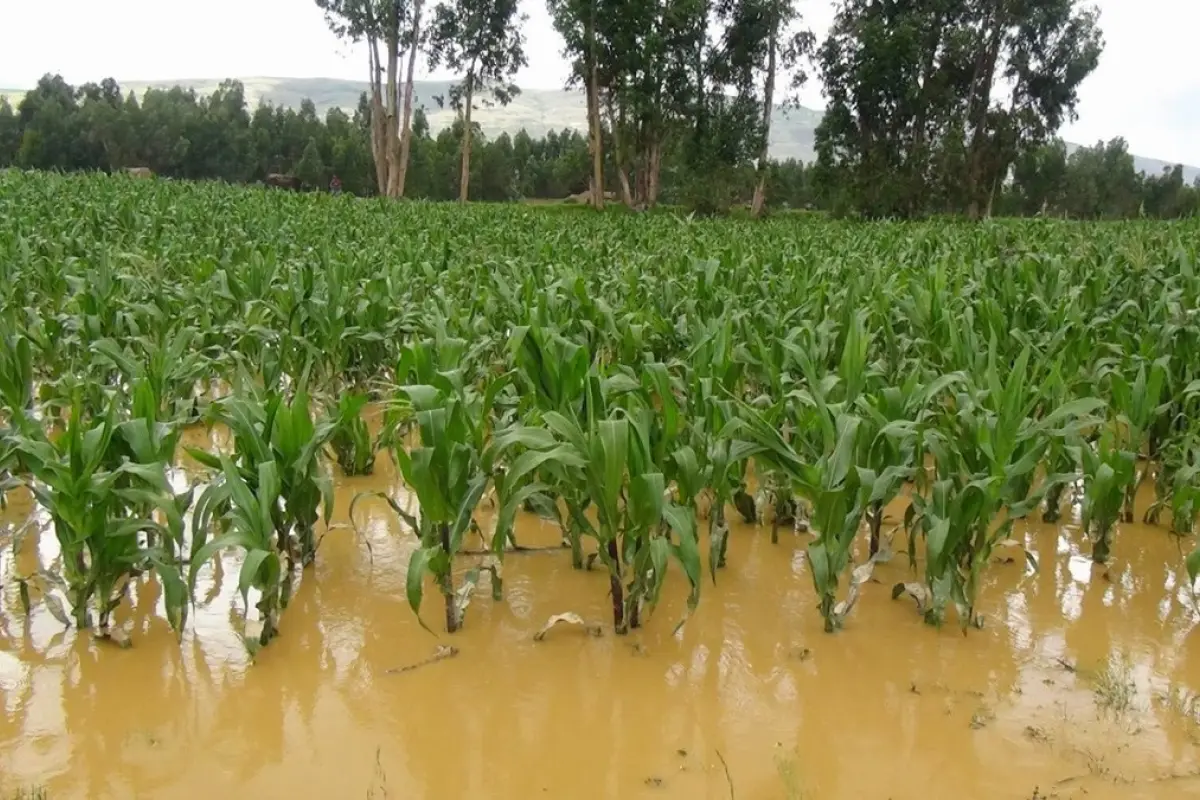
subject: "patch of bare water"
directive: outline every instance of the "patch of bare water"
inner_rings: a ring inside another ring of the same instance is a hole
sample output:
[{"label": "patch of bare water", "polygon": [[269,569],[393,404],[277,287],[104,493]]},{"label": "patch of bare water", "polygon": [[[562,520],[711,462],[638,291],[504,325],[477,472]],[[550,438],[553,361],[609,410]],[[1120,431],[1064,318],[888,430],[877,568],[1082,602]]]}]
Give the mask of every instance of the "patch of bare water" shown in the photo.
[{"label": "patch of bare water", "polygon": [[[238,636],[237,560],[231,555],[202,571],[199,602],[180,642],[161,617],[161,589],[143,578],[119,614],[135,645],[124,651],[63,629],[43,607],[24,618],[11,580],[56,557],[52,531],[34,532],[14,555],[9,538],[34,510],[26,492],[14,492],[0,529],[0,797],[31,783],[46,786],[50,797],[557,798],[1184,798],[1200,793],[1200,616],[1184,576],[1180,545],[1161,528],[1121,525],[1109,568],[1093,567],[1075,518],[1060,526],[1018,525],[1016,536],[1037,556],[1041,569],[1032,573],[1018,550],[992,567],[982,600],[987,626],[963,636],[953,622],[940,632],[924,625],[907,599],[891,600],[891,585],[912,575],[903,554],[880,567],[841,633],[824,635],[805,563],[803,537],[785,536],[773,547],[766,529],[734,525],[727,569],[705,584],[699,609],[676,635],[687,588],[676,570],[653,617],[627,637],[612,636],[606,576],[571,570],[567,551],[510,555],[505,562],[505,599],[493,603],[486,586],[474,597],[461,634],[433,636],[420,628],[404,600],[405,564],[416,543],[381,499],[364,497],[355,505],[358,539],[345,515],[359,492],[381,490],[407,501],[386,455],[369,478],[339,479],[334,521],[282,621],[282,634],[251,663]],[[551,615],[568,610],[605,627],[601,637],[564,625],[536,643],[532,636]],[[517,530],[525,544],[555,543],[555,527],[527,516]],[[443,618],[438,594],[428,590],[422,616],[435,631]],[[221,433],[192,433],[188,443],[222,447]],[[458,655],[424,663],[449,643]]]}]

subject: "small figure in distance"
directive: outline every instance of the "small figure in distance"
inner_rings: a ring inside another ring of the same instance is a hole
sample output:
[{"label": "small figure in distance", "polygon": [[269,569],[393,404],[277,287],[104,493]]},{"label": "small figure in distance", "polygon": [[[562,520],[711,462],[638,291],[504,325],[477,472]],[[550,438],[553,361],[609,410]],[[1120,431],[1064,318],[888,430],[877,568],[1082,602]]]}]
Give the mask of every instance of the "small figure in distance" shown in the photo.
[{"label": "small figure in distance", "polygon": [[339,178],[335,174],[331,179],[329,188],[332,195],[340,195],[342,191],[342,184]]}]

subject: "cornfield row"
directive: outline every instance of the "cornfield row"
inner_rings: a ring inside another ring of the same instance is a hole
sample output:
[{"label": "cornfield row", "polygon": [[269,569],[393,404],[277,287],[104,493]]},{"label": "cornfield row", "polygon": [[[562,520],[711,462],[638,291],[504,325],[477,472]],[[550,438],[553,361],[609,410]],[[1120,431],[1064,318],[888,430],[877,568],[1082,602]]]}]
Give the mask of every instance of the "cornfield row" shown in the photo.
[{"label": "cornfield row", "polygon": [[[807,527],[807,564],[827,631],[841,628],[875,562],[890,552],[881,542],[884,507],[900,497],[912,580],[893,591],[910,593],[927,623],[977,624],[980,579],[1017,520],[1034,514],[1051,522],[1076,504],[1096,561],[1105,562],[1122,523],[1139,517],[1189,535],[1200,507],[1200,332],[1197,222],[1078,224],[1047,221],[857,225],[793,219],[751,223],[509,207],[400,204],[197,185],[0,172],[0,470],[4,490],[26,485],[42,509],[61,554],[8,587],[26,608],[41,602],[63,623],[111,637],[111,615],[137,581],[160,580],[168,621],[186,627],[199,571],[221,551],[242,551],[239,585],[255,649],[277,633],[295,582],[313,562],[332,507],[332,471],[363,475],[381,452],[394,460],[418,507],[390,503],[420,544],[409,564],[406,596],[415,611],[436,586],[450,633],[462,625],[465,601],[484,571],[498,600],[518,514],[556,521],[574,567],[603,565],[617,633],[644,623],[671,572],[690,584],[689,610],[738,553],[729,515],[760,523],[775,541],[781,526]],[[219,453],[178,446],[184,427],[204,423],[228,428],[233,447]],[[180,490],[174,467],[185,450],[212,473],[205,483]],[[484,536],[491,554],[462,572],[464,540]],[[368,402],[384,409],[378,433],[362,419]],[[1135,509],[1138,488],[1150,481],[1156,501]],[[1196,581],[1198,548],[1179,565]],[[478,511],[485,502],[496,510],[481,531]]]}]

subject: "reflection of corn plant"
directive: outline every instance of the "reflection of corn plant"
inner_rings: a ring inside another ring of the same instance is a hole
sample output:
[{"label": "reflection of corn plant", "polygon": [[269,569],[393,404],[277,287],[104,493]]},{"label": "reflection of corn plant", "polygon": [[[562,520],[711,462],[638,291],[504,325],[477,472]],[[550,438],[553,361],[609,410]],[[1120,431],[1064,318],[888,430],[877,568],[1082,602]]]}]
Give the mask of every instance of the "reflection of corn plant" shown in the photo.
[{"label": "reflection of corn plant", "polygon": [[1110,554],[1113,529],[1122,516],[1122,509],[1127,501],[1127,487],[1135,480],[1136,454],[1119,446],[1116,434],[1108,428],[1101,435],[1095,447],[1085,443],[1074,444],[1073,450],[1082,467],[1084,486],[1082,506],[1082,523],[1093,543],[1093,560],[1097,563],[1106,563]]},{"label": "reflection of corn plant", "polygon": [[[139,532],[154,532],[177,547],[182,535],[181,513],[169,489],[162,463],[137,464],[126,460],[114,467],[117,429],[113,404],[104,418],[87,424],[77,402],[62,434],[52,442],[37,435],[18,436],[13,443],[34,480],[29,488],[50,516],[62,554],[63,574],[60,587],[66,596],[76,627],[87,628],[91,623],[89,608],[94,600],[98,613],[98,633],[109,636],[111,614],[120,602],[130,577],[147,566],[154,568],[164,583],[169,621],[178,629],[183,623],[185,595],[176,562],[168,556],[139,544]],[[132,507],[162,511],[167,521],[166,526],[129,512]]]},{"label": "reflection of corn plant", "polygon": [[374,445],[366,423],[361,414],[368,401],[367,395],[359,393],[345,393],[340,397],[334,422],[335,427],[330,440],[337,462],[346,476],[370,475],[373,471],[375,456]]}]

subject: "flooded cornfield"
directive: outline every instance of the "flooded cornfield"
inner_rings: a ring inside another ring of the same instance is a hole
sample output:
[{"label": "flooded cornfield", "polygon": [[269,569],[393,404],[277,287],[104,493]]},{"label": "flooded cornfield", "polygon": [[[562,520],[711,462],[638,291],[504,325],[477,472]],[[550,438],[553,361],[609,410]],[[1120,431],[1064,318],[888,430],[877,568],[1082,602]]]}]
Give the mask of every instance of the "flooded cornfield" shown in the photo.
[{"label": "flooded cornfield", "polygon": [[[0,657],[0,786],[43,785],[51,797],[259,797],[932,798],[1186,798],[1200,791],[1200,639],[1191,634],[1200,614],[1179,573],[1179,542],[1159,528],[1124,526],[1110,567],[1093,566],[1075,512],[1056,525],[1024,523],[1013,531],[1023,548],[999,555],[982,593],[983,628],[964,636],[955,625],[939,631],[921,624],[907,596],[892,600],[892,586],[914,575],[902,551],[878,566],[845,630],[835,638],[823,634],[802,545],[809,537],[788,532],[773,546],[765,528],[735,523],[730,536],[736,557],[680,631],[673,630],[686,607],[682,586],[669,584],[653,619],[626,637],[602,629],[609,605],[602,572],[572,570],[567,549],[511,554],[504,565],[505,600],[473,599],[465,627],[452,637],[422,630],[403,599],[407,561],[418,544],[382,499],[359,499],[353,527],[346,513],[357,494],[377,489],[407,502],[389,463],[381,458],[373,477],[338,479],[334,514],[315,569],[298,587],[279,638],[251,662],[237,630],[239,558],[228,554],[204,572],[192,621],[179,643],[161,613],[161,590],[152,579],[140,583],[116,616],[136,642],[126,650],[63,627],[43,608],[24,619],[13,591],[5,592]],[[28,533],[14,561],[6,548],[33,510],[27,493],[14,492],[3,517],[4,581],[52,562],[58,550],[50,533]],[[558,527],[522,513],[517,540],[529,547],[557,545]],[[602,632],[564,624],[534,639],[549,617],[573,611]],[[903,503],[888,508],[887,527],[899,524]],[[437,608],[423,612],[436,631]],[[1040,562],[1032,571],[1021,549]]]},{"label": "flooded cornfield", "polygon": [[1200,551],[1194,534],[1200,513],[1200,232],[1195,221],[1080,224],[1054,220],[853,224],[797,217],[748,222],[507,207],[372,203],[205,184],[0,172],[0,527],[0,798],[666,798],[851,800],[1179,798],[1200,796]]}]

